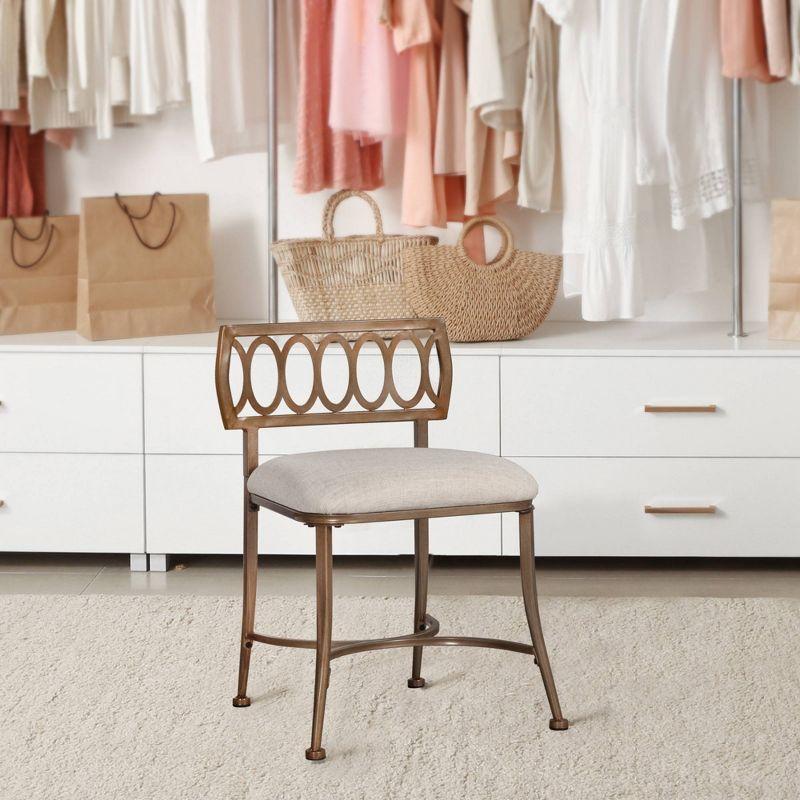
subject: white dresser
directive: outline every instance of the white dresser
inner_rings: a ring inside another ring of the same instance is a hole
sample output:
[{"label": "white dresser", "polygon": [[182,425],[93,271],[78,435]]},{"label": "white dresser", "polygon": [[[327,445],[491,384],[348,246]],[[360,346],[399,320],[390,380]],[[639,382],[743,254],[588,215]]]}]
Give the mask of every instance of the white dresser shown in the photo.
[{"label": "white dresser", "polygon": [[[450,419],[430,425],[430,445],[498,453],[518,461],[536,476],[542,489],[536,502],[537,550],[540,555],[597,556],[800,556],[800,514],[796,502],[800,480],[800,343],[771,343],[757,330],[741,342],[727,338],[723,324],[546,323],[531,340],[499,344],[453,345],[454,381]],[[92,344],[71,333],[0,337],[0,550],[149,553],[160,566],[171,553],[241,553],[241,433],[221,429],[214,390],[214,334]],[[340,447],[412,445],[412,425],[391,424],[266,430],[261,437],[262,456]],[[491,516],[431,521],[431,550],[437,554],[517,554],[516,521]],[[337,553],[405,553],[413,551],[410,522],[338,529],[335,539]],[[261,551],[275,553],[311,553],[312,531],[269,512],[261,512]],[[364,381],[382,370],[379,356],[364,355]],[[400,355],[397,370],[413,376],[416,356]]]}]

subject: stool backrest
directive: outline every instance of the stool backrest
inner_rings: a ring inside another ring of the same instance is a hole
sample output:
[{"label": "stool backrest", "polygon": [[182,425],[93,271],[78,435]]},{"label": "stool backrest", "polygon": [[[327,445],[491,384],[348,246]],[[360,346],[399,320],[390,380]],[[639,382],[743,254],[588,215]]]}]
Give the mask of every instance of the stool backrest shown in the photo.
[{"label": "stool backrest", "polygon": [[[285,426],[405,421],[419,422],[447,418],[452,382],[452,365],[448,338],[443,319],[412,319],[334,322],[310,322],[234,325],[221,326],[219,333],[216,361],[216,390],[224,428],[249,430]],[[358,361],[365,344],[372,342],[379,350],[383,363],[383,385],[377,397],[367,400],[359,386]],[[333,401],[325,391],[322,368],[325,351],[335,345],[346,357],[348,375],[346,391],[340,399]],[[313,368],[313,383],[309,396],[299,401],[292,397],[287,378],[288,357],[293,348],[307,352]],[[420,363],[420,380],[416,391],[409,397],[402,397],[395,384],[393,362],[403,342],[402,355],[417,355]],[[254,357],[258,351],[272,356],[276,370],[275,392],[262,403],[253,387]],[[238,360],[241,370],[241,389],[231,386],[231,360]],[[430,367],[434,348],[437,356],[439,378],[434,387]]]}]

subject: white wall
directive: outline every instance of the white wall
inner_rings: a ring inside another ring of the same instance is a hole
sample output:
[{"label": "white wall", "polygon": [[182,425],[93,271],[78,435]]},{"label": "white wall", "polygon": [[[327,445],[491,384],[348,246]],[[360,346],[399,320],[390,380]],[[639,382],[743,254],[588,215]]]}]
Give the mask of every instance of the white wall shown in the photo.
[{"label": "white wall", "polygon": [[[110,142],[97,142],[92,132],[83,132],[72,151],[64,153],[48,147],[48,202],[53,213],[78,212],[80,196],[149,193],[157,189],[166,192],[207,192],[211,198],[213,244],[217,274],[218,315],[230,319],[264,319],[266,310],[266,158],[262,155],[240,156],[202,165],[197,159],[189,111],[182,110],[166,113],[161,120],[118,131]],[[771,149],[774,196],[800,196],[800,88],[782,84],[771,87]],[[766,318],[769,262],[769,212],[766,204],[748,204],[745,214],[745,318],[760,321]],[[709,292],[672,297],[649,306],[644,320],[727,320],[730,313],[729,258],[723,256],[719,265],[720,282]],[[284,237],[319,236],[325,193],[297,197],[292,188],[292,146],[281,148],[279,233]],[[500,210],[513,227],[519,247],[558,252],[560,248],[560,216],[541,215],[509,205]],[[376,193],[389,232],[407,231],[399,223],[402,146],[394,142],[386,148],[387,188]],[[349,199],[336,220],[336,230],[344,234],[371,230],[370,210]],[[579,300],[559,298],[550,318],[564,320],[580,319]],[[281,319],[295,318],[288,296],[283,289],[279,300]],[[459,226],[451,225],[447,231],[430,230],[446,242],[455,241]],[[717,222],[728,226],[729,218]]]}]

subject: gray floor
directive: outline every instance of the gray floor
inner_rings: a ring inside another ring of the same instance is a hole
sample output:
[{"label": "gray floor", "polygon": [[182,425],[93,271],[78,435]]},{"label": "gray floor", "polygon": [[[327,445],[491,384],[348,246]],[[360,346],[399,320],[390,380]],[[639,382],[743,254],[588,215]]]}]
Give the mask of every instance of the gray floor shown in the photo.
[{"label": "gray floor", "polygon": [[[579,596],[605,596],[800,597],[800,559],[770,560],[738,560],[540,559],[536,564],[541,595]],[[241,591],[241,558],[234,557],[186,556],[173,559],[174,567],[167,573],[130,573],[127,556],[108,555],[0,554],[0,594],[22,593],[45,594],[143,594],[238,595]],[[432,594],[519,595],[518,560],[513,558],[433,558],[430,590]],[[373,596],[409,596],[413,594],[413,563],[410,557],[337,557],[334,564],[334,590],[338,595]],[[261,593],[307,595],[314,594],[313,558],[281,556],[264,559],[259,577]]]}]

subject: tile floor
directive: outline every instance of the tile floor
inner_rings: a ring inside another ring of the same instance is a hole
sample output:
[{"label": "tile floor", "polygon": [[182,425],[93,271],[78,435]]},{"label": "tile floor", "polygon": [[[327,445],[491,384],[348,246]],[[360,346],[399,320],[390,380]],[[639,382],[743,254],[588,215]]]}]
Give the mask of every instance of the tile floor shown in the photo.
[{"label": "tile floor", "polygon": [[[800,598],[800,559],[740,560],[540,559],[537,563],[540,593],[544,595],[579,596],[629,596],[790,597]],[[0,555],[0,594],[19,593],[52,594],[139,594],[238,595],[241,591],[241,558],[230,556],[188,556],[173,558],[173,568],[167,573],[131,573],[127,555],[0,554]],[[518,561],[513,558],[469,558],[433,557],[430,594],[519,595]],[[334,560],[334,590],[338,595],[375,596],[413,596],[413,560],[409,557],[339,557]],[[259,588],[262,593],[302,595],[314,593],[313,558],[281,556],[263,559]]]}]

